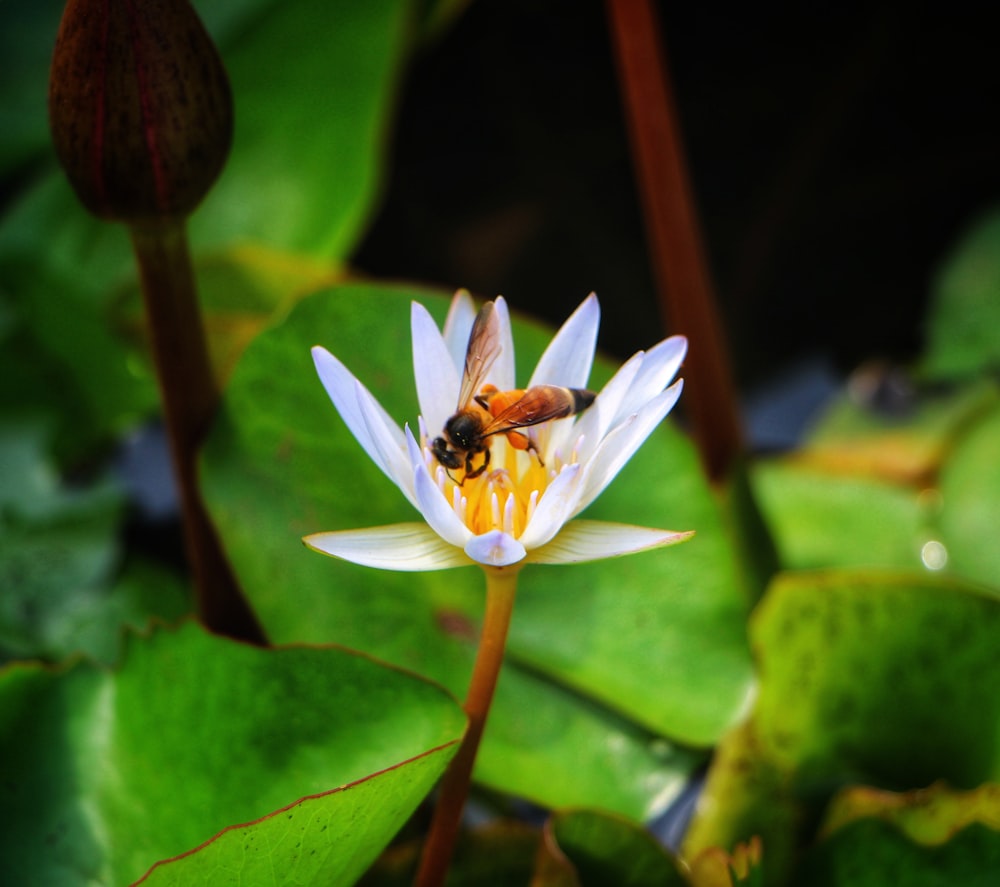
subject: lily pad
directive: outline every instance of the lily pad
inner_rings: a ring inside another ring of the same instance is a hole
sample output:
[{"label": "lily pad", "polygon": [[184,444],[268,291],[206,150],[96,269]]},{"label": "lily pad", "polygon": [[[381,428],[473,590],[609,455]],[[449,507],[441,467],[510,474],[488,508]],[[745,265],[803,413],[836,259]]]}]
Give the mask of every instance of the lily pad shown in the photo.
[{"label": "lily pad", "polygon": [[812,430],[803,449],[796,454],[797,461],[831,474],[869,477],[891,482],[920,486],[928,485],[956,442],[969,425],[997,404],[997,387],[989,382],[980,382],[956,389],[915,390],[905,398],[905,403],[894,410],[885,410],[846,395],[830,406]]},{"label": "lily pad", "polygon": [[853,567],[922,568],[922,548],[937,537],[934,528],[937,515],[938,498],[932,493],[909,486],[857,475],[844,475],[820,470],[792,458],[764,461],[755,465],[752,471],[752,483],[777,545],[782,566],[790,570]]},{"label": "lily pad", "polygon": [[59,671],[35,665],[10,665],[0,675],[0,779],[5,788],[4,827],[0,831],[0,866],[11,883],[121,884],[134,882],[160,860],[147,882],[159,884],[288,883],[283,876],[293,872],[300,884],[351,884],[396,832],[443,771],[463,733],[465,720],[458,706],[440,688],[356,654],[334,648],[259,649],[214,637],[191,623],[180,630],[131,639],[120,667],[113,672],[81,662]]},{"label": "lily pad", "polygon": [[903,788],[920,787],[942,778],[967,788],[1000,775],[1000,599],[959,582],[908,574],[882,575],[831,571],[827,573],[789,574],[778,577],[752,621],[751,634],[760,665],[760,692],[754,716],[764,753],[793,775],[800,792],[859,778],[872,785]]},{"label": "lily pad", "polygon": [[71,487],[62,482],[49,454],[52,423],[40,417],[0,421],[0,588],[0,661],[13,658],[42,658],[56,661],[78,652],[109,664],[117,658],[123,625],[143,627],[153,618],[176,619],[190,610],[189,596],[182,582],[164,571],[134,558],[125,563],[119,536],[119,525],[124,503],[124,493],[110,478],[99,478],[90,485]]},{"label": "lily pad", "polygon": [[685,887],[688,882],[676,860],[646,832],[631,822],[598,811],[584,810],[567,810],[556,813],[546,825],[532,884],[538,887],[600,887],[611,884],[621,887]]},{"label": "lily pad", "polygon": [[954,884],[991,886],[1000,868],[1000,785],[986,785],[972,791],[956,792],[941,783],[923,790],[898,794],[859,786],[847,789],[836,797],[826,818],[822,840],[808,852],[796,871],[797,882],[821,885],[880,885],[894,881],[922,887],[949,887]]},{"label": "lily pad", "polygon": [[867,817],[878,817],[896,826],[913,841],[929,846],[943,844],[962,829],[976,822],[1000,833],[1000,784],[986,784],[968,791],[956,791],[944,783],[936,783],[926,789],[907,792],[892,792],[860,786],[846,788],[834,798],[826,815],[822,831],[823,837],[829,837],[852,823]]},{"label": "lily pad", "polygon": [[950,579],[903,572],[831,571],[780,575],[753,616],[750,630],[761,673],[759,696],[751,718],[725,740],[709,774],[702,806],[685,842],[685,853],[694,854],[713,844],[728,847],[757,835],[762,836],[767,883],[784,883],[798,844],[810,840],[809,829],[837,789],[857,782],[894,790],[921,788],[941,779],[968,789],[998,779],[1000,765],[1000,599],[977,587]]},{"label": "lily pad", "polygon": [[942,540],[947,552],[949,569],[972,580],[1000,589],[1000,547],[996,543],[997,528],[1000,524],[1000,460],[996,457],[1000,450],[1000,409],[996,409],[972,428],[958,444],[941,472],[940,485],[942,504],[940,522]]},{"label": "lily pad", "polygon": [[946,379],[968,378],[984,371],[1000,368],[1000,300],[996,297],[1000,289],[1000,210],[995,208],[975,223],[962,239],[946,262],[935,280],[928,320],[928,345],[922,369],[928,376]]}]

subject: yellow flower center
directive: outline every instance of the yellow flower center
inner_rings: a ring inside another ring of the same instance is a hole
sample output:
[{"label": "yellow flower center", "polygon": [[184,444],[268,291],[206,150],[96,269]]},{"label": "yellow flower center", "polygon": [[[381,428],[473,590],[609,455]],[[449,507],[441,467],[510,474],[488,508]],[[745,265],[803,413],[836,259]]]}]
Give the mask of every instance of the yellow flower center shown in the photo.
[{"label": "yellow flower center", "polygon": [[[497,529],[516,538],[521,536],[539,501],[550,483],[564,467],[577,461],[576,447],[567,461],[558,452],[547,459],[544,466],[537,454],[512,447],[503,435],[498,435],[491,443],[489,469],[479,476],[462,479],[462,471],[452,472],[460,483],[441,467],[425,443],[424,452],[428,467],[440,490],[464,524],[477,536]],[[544,428],[540,437],[545,439]]]}]

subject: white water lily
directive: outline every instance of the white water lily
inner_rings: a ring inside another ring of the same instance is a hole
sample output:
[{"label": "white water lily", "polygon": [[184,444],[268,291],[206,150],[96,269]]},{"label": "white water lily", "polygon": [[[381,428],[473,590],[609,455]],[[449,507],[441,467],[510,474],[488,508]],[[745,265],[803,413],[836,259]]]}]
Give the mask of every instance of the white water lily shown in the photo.
[{"label": "white water lily", "polygon": [[[468,293],[460,292],[454,299],[442,334],[423,305],[412,304],[411,321],[414,371],[420,410],[418,441],[408,425],[402,429],[338,359],[318,345],[312,352],[319,376],[340,415],[363,448],[422,515],[423,521],[363,529],[317,533],[304,538],[308,547],[359,564],[390,570],[424,571],[478,564],[492,568],[527,563],[575,563],[629,554],[682,541],[693,534],[576,518],[606,487],[675,404],[681,392],[682,380],[670,384],[682,363],[687,343],[682,336],[672,336],[626,362],[583,413],[528,428],[537,454],[514,448],[502,433],[490,437],[490,470],[459,484],[436,460],[430,446],[456,408],[475,310]],[[531,377],[527,387],[543,384],[585,389],[594,357],[600,313],[597,298],[592,293],[554,336]],[[514,348],[507,305],[500,297],[496,301],[502,350],[485,380],[503,392],[514,388]]]}]

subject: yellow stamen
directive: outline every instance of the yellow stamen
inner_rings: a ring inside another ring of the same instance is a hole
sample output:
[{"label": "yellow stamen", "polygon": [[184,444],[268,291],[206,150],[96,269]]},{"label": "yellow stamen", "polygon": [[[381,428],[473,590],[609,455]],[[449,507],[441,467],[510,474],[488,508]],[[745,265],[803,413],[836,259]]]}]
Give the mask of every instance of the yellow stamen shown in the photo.
[{"label": "yellow stamen", "polygon": [[[460,484],[439,464],[425,442],[424,449],[425,459],[442,493],[450,503],[455,513],[472,532],[478,535],[497,529],[516,538],[523,533],[548,485],[566,465],[578,463],[582,436],[575,441],[567,461],[560,451],[547,455],[544,466],[535,452],[515,449],[503,436],[492,441],[490,469],[477,477],[467,478]],[[458,479],[462,481],[462,473],[457,472]]]}]

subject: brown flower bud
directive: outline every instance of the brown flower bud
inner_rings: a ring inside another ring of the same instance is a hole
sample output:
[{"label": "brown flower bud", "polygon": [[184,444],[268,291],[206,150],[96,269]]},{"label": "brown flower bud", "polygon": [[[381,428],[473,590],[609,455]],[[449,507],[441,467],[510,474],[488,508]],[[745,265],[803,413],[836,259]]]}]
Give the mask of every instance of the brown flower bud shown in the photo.
[{"label": "brown flower bud", "polygon": [[233,113],[230,87],[218,53],[188,0],[68,0],[59,30],[52,64],[49,95],[50,123],[57,155],[81,201],[90,211],[102,217],[129,222],[188,215],[210,189],[224,164],[232,139]]}]

